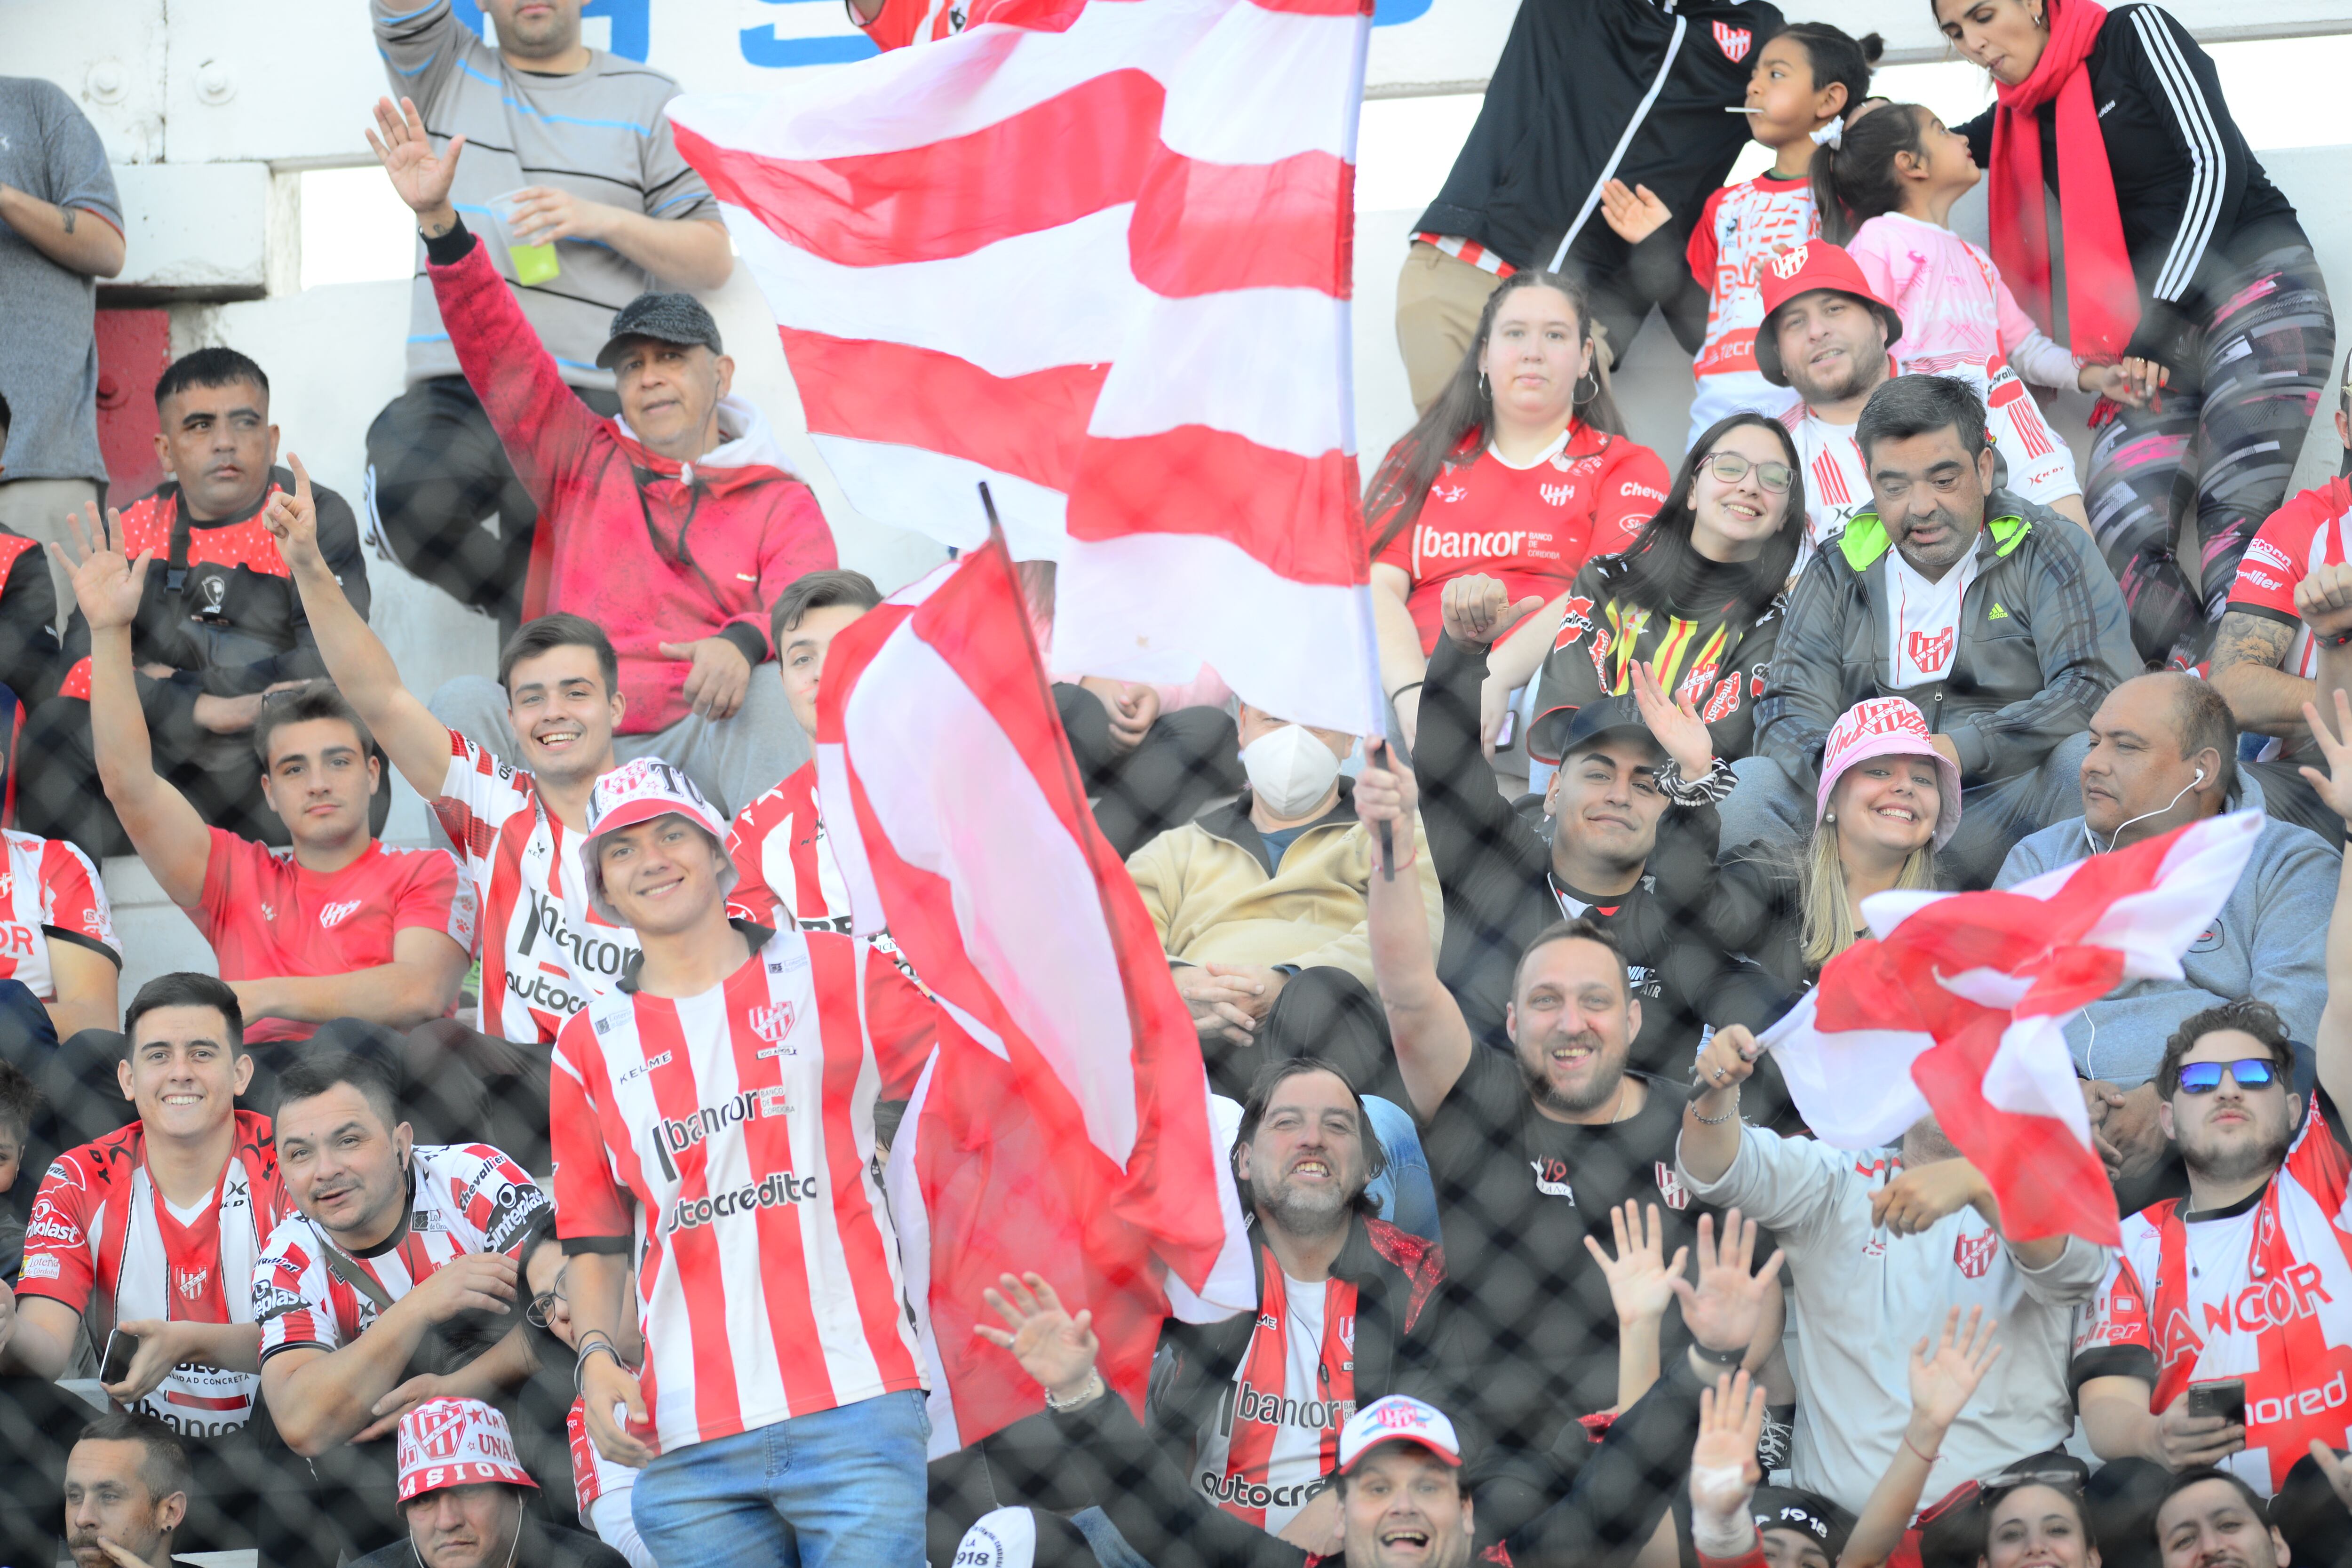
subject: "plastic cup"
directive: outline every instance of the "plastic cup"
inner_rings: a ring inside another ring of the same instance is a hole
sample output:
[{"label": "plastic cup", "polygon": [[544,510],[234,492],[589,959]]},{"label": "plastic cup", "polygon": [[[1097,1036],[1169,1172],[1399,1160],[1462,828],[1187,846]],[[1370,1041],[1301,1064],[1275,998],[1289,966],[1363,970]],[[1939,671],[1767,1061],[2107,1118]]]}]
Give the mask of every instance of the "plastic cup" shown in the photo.
[{"label": "plastic cup", "polygon": [[488,205],[498,221],[513,267],[516,282],[527,287],[546,283],[560,275],[560,265],[553,244],[524,244],[516,239],[515,211],[524,192],[518,190],[491,198]]}]

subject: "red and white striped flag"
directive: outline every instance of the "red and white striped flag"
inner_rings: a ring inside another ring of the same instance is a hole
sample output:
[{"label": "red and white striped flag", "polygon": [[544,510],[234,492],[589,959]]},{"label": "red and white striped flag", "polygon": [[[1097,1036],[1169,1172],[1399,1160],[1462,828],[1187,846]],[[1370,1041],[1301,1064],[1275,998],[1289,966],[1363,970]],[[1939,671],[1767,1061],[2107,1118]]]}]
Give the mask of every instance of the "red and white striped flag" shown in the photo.
[{"label": "red and white striped flag", "polygon": [[2119,1239],[2116,1214],[2062,1030],[2066,1017],[2130,979],[2181,978],[2179,957],[2208,928],[2233,889],[2262,827],[2261,813],[2212,817],[2115,853],[2095,855],[2004,890],[1953,894],[1890,891],[1865,899],[1862,910],[1874,933],[1826,964],[1818,987],[1764,1037],[1810,1129],[1825,1142],[1846,1149],[1883,1146],[1927,1114],[1991,1184],[2011,1242],[2068,1233],[2110,1247]]},{"label": "red and white striped flag", "polygon": [[1131,878],[1096,825],[1057,719],[1007,552],[998,540],[905,590],[840,634],[830,648],[819,704],[816,755],[822,814],[863,935],[887,929],[940,1005],[939,1045],[893,1147],[887,1189],[932,1381],[933,1454],[949,1452],[1043,1407],[1041,1393],[1007,1355],[974,1337],[983,1292],[1003,1270],[1043,1272],[1073,1309],[1093,1309],[1105,1377],[1139,1410],[1160,1326],[1171,1310],[1202,1321],[1254,1307],[1256,1290],[1235,1185],[1213,1120],[1199,1043]]},{"label": "red and white striped flag", "polygon": [[868,517],[971,549],[987,533],[973,486],[989,483],[1015,559],[1058,559],[1055,667],[1133,679],[1188,679],[1205,659],[1247,700],[1287,718],[1360,734],[1376,729],[1368,581],[1354,447],[1349,314],[1354,140],[1371,0],[1091,0],[1075,18],[979,26],[950,39],[815,73],[766,96],[682,97],[668,107],[680,148],[718,195],[742,258],[770,300],[814,441],[853,503]]}]

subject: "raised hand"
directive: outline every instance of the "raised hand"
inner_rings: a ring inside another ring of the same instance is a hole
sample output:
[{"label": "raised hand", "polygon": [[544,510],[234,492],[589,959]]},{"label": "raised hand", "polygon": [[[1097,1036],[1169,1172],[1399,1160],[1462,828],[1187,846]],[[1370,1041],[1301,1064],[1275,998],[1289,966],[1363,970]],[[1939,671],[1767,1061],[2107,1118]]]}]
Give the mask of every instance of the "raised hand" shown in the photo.
[{"label": "raised hand", "polygon": [[1441,605],[1442,624],[1445,634],[1459,647],[1469,651],[1483,651],[1507,634],[1520,620],[1540,609],[1545,601],[1539,596],[1528,596],[1513,604],[1504,583],[1485,574],[1469,574],[1448,581],[1443,591]]},{"label": "raised hand", "polygon": [[977,1323],[974,1331],[990,1342],[1011,1352],[1025,1372],[1058,1400],[1068,1403],[1083,1394],[1094,1376],[1099,1341],[1091,1330],[1091,1310],[1083,1310],[1074,1317],[1064,1309],[1051,1285],[1034,1271],[1017,1278],[1009,1272],[1001,1276],[999,1288],[984,1291],[984,1301],[1007,1323],[1004,1329]]},{"label": "raised hand", "polygon": [[2326,774],[2306,763],[2297,770],[2332,811],[2352,822],[2352,698],[2340,687],[2333,694],[2336,722],[2333,730],[2324,721],[2317,708],[2313,703],[2304,703],[2303,715],[2317,747],[2328,764]]},{"label": "raised hand", "polygon": [[1701,1390],[1698,1436],[1692,1451],[1690,1488],[1695,1525],[1714,1524],[1718,1531],[1745,1521],[1752,1489],[1762,1474],[1755,1459],[1766,1413],[1766,1390],[1744,1371]]},{"label": "raised hand", "polygon": [[1647,1205],[1645,1228],[1640,1205],[1630,1200],[1611,1211],[1615,1253],[1612,1258],[1593,1237],[1586,1236],[1584,1244],[1605,1276],[1620,1325],[1660,1321],[1675,1297],[1670,1280],[1681,1274],[1688,1257],[1688,1247],[1678,1248],[1670,1262],[1664,1257],[1662,1217],[1656,1205]]},{"label": "raised hand", "polygon": [[[1367,762],[1357,781],[1353,799],[1359,820],[1367,824],[1391,824],[1390,844],[1395,859],[1384,868],[1392,873],[1412,866],[1417,855],[1412,828],[1417,809],[1417,785],[1410,765],[1400,765],[1388,742],[1374,737],[1366,742]],[[1379,836],[1376,828],[1372,836],[1377,858]]]},{"label": "raised hand", "polygon": [[1604,184],[1601,194],[1601,213],[1610,228],[1629,244],[1639,244],[1672,219],[1671,209],[1645,184],[1630,188],[1621,180],[1612,178]]},{"label": "raised hand", "polygon": [[1684,780],[1695,782],[1707,776],[1713,766],[1714,748],[1711,735],[1690,697],[1669,698],[1648,666],[1638,659],[1632,663],[1631,689],[1645,726],[1676,764]]},{"label": "raised hand", "polygon": [[1748,1348],[1760,1329],[1784,1258],[1778,1248],[1760,1269],[1751,1269],[1759,1226],[1735,1208],[1725,1214],[1719,1245],[1716,1237],[1713,1215],[1702,1215],[1698,1223],[1696,1285],[1676,1273],[1669,1282],[1681,1305],[1685,1324],[1698,1345],[1718,1353]]},{"label": "raised hand", "polygon": [[[2003,1348],[1992,1338],[1997,1322],[1985,1321],[1982,1307],[1971,1308],[1965,1331],[1960,1331],[1960,1310],[1951,1308],[1939,1336],[1922,1337],[1910,1354],[1908,1380],[1914,1415],[1934,1428],[1937,1440],[1962,1410]],[[1933,1452],[1933,1442],[1921,1446]]]},{"label": "raised hand", "polygon": [[324,564],[317,542],[317,515],[312,487],[300,458],[289,452],[287,460],[297,482],[291,494],[282,489],[273,490],[261,519],[289,568],[303,569]]},{"label": "raised hand", "polygon": [[153,553],[152,549],[142,552],[135,563],[126,560],[120,511],[109,508],[101,523],[96,502],[85,502],[82,513],[67,516],[68,539],[49,544],[68,565],[76,597],[91,633],[130,626],[135,621]]},{"label": "raised hand", "polygon": [[436,154],[413,100],[404,97],[396,107],[389,98],[380,98],[374,110],[377,129],[364,133],[401,199],[419,216],[452,213],[447,200],[466,137],[452,137],[444,152]]}]

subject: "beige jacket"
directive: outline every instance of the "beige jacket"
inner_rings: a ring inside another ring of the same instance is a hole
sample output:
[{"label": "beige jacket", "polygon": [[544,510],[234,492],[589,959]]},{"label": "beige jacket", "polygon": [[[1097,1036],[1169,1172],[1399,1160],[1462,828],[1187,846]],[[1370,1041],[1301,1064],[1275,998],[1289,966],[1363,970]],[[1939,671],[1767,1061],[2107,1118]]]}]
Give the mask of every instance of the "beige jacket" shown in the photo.
[{"label": "beige jacket", "polygon": [[[1262,864],[1263,841],[1248,816],[1249,795],[1153,838],[1127,862],[1170,959],[1178,963],[1338,967],[1377,993],[1366,929],[1369,879],[1374,874],[1371,836],[1354,816],[1349,782],[1342,779],[1340,799],[1331,813],[1298,835],[1271,878]],[[1438,951],[1443,932],[1443,897],[1425,838],[1416,820],[1417,876],[1427,911],[1433,952]]]}]

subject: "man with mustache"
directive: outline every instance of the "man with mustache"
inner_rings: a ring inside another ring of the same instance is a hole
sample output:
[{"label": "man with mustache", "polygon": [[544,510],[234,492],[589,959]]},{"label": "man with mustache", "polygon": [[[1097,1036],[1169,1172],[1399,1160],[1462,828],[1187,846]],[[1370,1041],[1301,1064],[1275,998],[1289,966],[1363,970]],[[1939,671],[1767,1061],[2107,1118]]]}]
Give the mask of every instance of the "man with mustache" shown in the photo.
[{"label": "man with mustache", "polygon": [[77,1568],[172,1568],[173,1535],[186,1517],[193,1480],[187,1456],[171,1428],[149,1415],[128,1413],[104,1415],[85,1428],[68,1458],[64,1494],[67,1544]]},{"label": "man with mustache", "polygon": [[1810,830],[1824,741],[1841,715],[1863,700],[1900,694],[1926,713],[1937,747],[1958,766],[1964,785],[1962,822],[1942,856],[1962,887],[1986,887],[2017,840],[2081,811],[2079,775],[2091,716],[2109,690],[2139,669],[2120,592],[2088,534],[2056,512],[1996,487],[1985,406],[1967,384],[1940,376],[1902,375],[1882,384],[1861,412],[1855,439],[1868,468],[1873,504],[1814,556],[1790,595],[1780,645],[1757,711],[1756,754],[1732,764],[1739,781],[1722,808],[1724,843],[1797,846]]},{"label": "man with mustache", "polygon": [[[1560,921],[1541,930],[1523,950],[1504,1019],[1509,1051],[1480,1046],[1438,974],[1408,875],[1413,843],[1399,826],[1391,834],[1397,876],[1371,875],[1370,933],[1381,998],[1434,1184],[1449,1277],[1444,1350],[1455,1415],[1481,1425],[1500,1448],[1546,1451],[1565,1426],[1619,1400],[1619,1322],[1603,1267],[1586,1242],[1614,1242],[1611,1213],[1628,1202],[1663,1205],[1663,1256],[1698,1244],[1703,1214],[1672,1168],[1685,1086],[1628,1070],[1630,1047],[1644,1012],[1612,933],[1590,921]],[[1360,813],[1368,824],[1410,822],[1417,795],[1409,771],[1368,766],[1356,785]],[[1660,1356],[1670,1366],[1688,1342],[1680,1323],[1668,1321]]]}]

